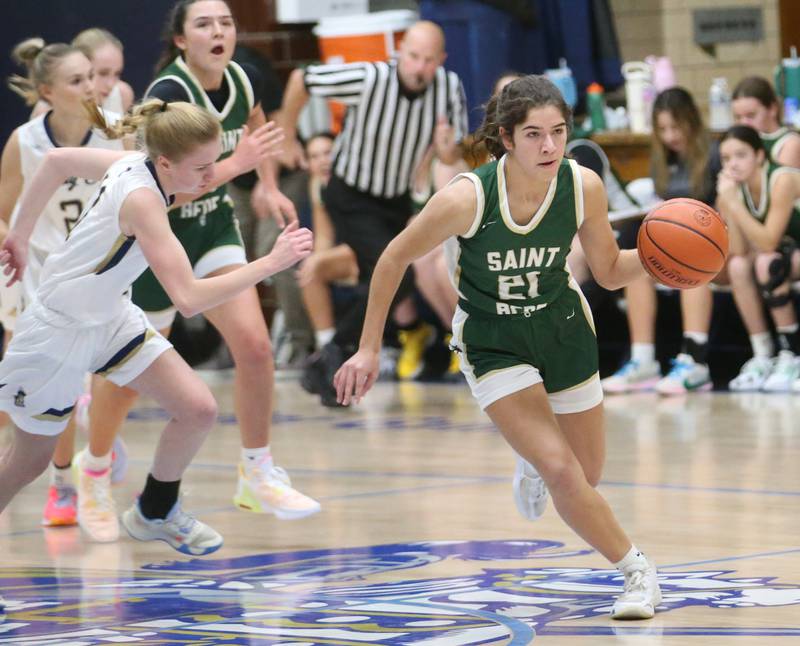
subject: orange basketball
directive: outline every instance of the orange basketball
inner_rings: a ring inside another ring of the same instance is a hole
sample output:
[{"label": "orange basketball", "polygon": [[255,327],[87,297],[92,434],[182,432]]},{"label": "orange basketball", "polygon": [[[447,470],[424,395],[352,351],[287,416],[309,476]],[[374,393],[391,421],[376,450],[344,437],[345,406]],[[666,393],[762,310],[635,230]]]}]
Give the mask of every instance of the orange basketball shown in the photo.
[{"label": "orange basketball", "polygon": [[676,198],[667,201],[656,207],[645,217],[639,230],[637,243],[638,253],[643,266],[655,280],[670,287],[682,289],[689,289],[708,283],[723,269],[728,253],[728,234],[725,222],[715,210],[702,202],[688,198]]}]

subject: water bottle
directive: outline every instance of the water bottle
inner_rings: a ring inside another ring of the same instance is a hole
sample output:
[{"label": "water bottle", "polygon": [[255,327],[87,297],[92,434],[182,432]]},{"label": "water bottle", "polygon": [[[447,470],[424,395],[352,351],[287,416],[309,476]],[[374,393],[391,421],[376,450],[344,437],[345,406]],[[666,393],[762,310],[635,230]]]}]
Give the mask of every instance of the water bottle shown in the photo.
[{"label": "water bottle", "polygon": [[651,66],[642,61],[631,61],[623,64],[622,73],[625,80],[625,91],[627,111],[631,131],[635,133],[647,133],[651,131],[650,116],[653,96],[652,73]]},{"label": "water bottle", "polygon": [[601,131],[606,129],[606,123],[604,111],[605,107],[604,89],[603,86],[594,82],[587,87],[587,108],[591,121],[591,125],[592,131]]},{"label": "water bottle", "polygon": [[718,77],[713,79],[712,83],[709,90],[709,126],[711,130],[718,131],[723,131],[729,128],[732,124],[731,97],[727,82],[724,77]]}]

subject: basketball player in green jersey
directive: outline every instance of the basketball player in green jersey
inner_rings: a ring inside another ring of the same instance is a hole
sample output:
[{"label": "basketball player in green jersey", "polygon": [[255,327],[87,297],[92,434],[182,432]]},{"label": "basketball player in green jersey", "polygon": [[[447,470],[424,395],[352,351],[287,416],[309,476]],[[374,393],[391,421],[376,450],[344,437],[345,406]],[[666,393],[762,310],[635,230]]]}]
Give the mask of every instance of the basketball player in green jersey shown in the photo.
[{"label": "basketball player in green jersey", "polygon": [[[765,378],[759,383],[752,379],[752,389],[773,392],[787,392],[800,386],[800,328],[791,295],[790,283],[800,277],[800,251],[796,248],[800,242],[800,209],[796,206],[800,196],[800,170],[776,164],[769,160],[758,132],[749,126],[738,125],[729,129],[723,136],[720,146],[723,168],[718,179],[718,209],[728,222],[730,233],[730,252],[728,270],[735,301],[749,335],[769,333],[763,305],[767,305],[778,335],[779,351]],[[758,358],[754,356],[743,367],[737,380],[753,372],[753,364]]]},{"label": "basketball player in green jersey", "polygon": [[[179,0],[167,22],[168,46],[161,62],[159,74],[145,94],[167,101],[186,101],[207,108],[222,124],[223,159],[234,150],[245,128],[254,129],[267,122],[259,101],[262,83],[257,69],[231,61],[236,41],[236,26],[230,9],[224,0]],[[232,354],[235,365],[235,408],[242,440],[238,483],[233,502],[241,509],[262,513],[271,513],[282,519],[300,518],[320,511],[319,503],[292,488],[287,473],[273,463],[269,442],[274,384],[274,363],[269,336],[255,288],[203,314],[220,332]],[[232,204],[224,185],[170,212],[170,226],[187,252],[197,278],[227,273],[247,262]],[[102,471],[101,458],[106,460],[113,440],[135,400],[136,393],[104,382],[95,387],[90,415],[90,455],[99,459],[93,472]],[[152,273],[148,271],[133,284],[133,301],[144,310],[155,328],[168,335],[176,309]],[[277,190],[272,163],[267,162],[257,169],[261,181],[254,191],[254,200],[263,202],[261,210],[270,210],[282,226],[284,219],[297,220],[293,205]],[[108,509],[114,505],[104,482],[93,488]],[[109,522],[116,522],[116,516],[109,515]]]},{"label": "basketball player in green jersey", "polygon": [[565,264],[571,241],[577,231],[596,281],[613,290],[644,274],[635,250],[620,252],[608,222],[606,196],[599,176],[563,157],[572,115],[557,88],[543,76],[527,76],[511,82],[487,106],[485,119],[476,136],[496,159],[470,173],[462,174],[433,196],[417,218],[390,243],[379,260],[371,282],[368,307],[358,352],[335,374],[336,395],[343,404],[360,399],[376,380],[382,329],[397,287],[409,263],[445,240],[455,260],[454,277],[460,300],[453,322],[453,347],[460,355],[462,369],[476,399],[527,466],[515,481],[516,493],[532,518],[543,511],[546,489],[550,489],[558,512],[571,528],[624,573],[624,591],[613,605],[613,618],[651,618],[661,598],[655,566],[631,544],[603,497],[594,489],[600,478],[604,456],[602,393],[598,375],[597,345],[590,309]]},{"label": "basketball player in green jersey", "polygon": [[768,158],[784,166],[800,167],[800,134],[786,126],[782,126],[780,120],[781,113],[779,100],[771,83],[765,78],[757,76],[743,78],[736,86],[732,94],[732,108],[734,119],[737,124],[750,126],[759,132]]}]

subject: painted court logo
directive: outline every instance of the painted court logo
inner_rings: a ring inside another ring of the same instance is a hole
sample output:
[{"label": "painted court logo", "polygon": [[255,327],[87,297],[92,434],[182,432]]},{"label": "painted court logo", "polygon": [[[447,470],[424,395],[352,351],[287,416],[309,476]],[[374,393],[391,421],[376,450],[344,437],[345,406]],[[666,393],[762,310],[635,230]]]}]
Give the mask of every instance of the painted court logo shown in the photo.
[{"label": "painted court logo", "polygon": [[[588,551],[568,551],[563,544],[550,541],[477,541],[473,542],[430,542],[267,554],[224,560],[194,560],[153,565],[136,572],[121,572],[115,578],[85,572],[47,569],[0,570],[0,587],[5,598],[7,619],[0,627],[0,643],[103,645],[115,642],[154,644],[250,644],[312,646],[319,644],[446,644],[450,646],[505,643],[515,646],[534,642],[538,636],[631,634],[692,635],[759,635],[800,637],[800,627],[766,629],[755,619],[752,628],[733,627],[725,611],[742,608],[734,624],[747,626],[747,609],[800,605],[800,586],[766,577],[738,577],[733,570],[666,569],[659,574],[664,598],[657,627],[651,622],[619,624],[608,619],[608,611],[623,582],[618,571],[563,566],[564,559],[588,555]],[[686,615],[670,622],[670,612],[696,605],[721,614],[706,627],[686,623]]]}]

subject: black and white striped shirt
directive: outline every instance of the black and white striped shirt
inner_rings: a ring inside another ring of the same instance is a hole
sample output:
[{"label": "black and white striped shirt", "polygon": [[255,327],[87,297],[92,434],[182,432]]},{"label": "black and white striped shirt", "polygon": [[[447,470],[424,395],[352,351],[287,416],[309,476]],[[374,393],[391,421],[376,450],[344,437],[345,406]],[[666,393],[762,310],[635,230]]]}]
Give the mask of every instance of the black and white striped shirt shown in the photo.
[{"label": "black and white striped shirt", "polygon": [[454,128],[456,141],[460,142],[468,131],[466,102],[463,87],[456,73],[438,67],[433,81],[423,93],[410,98],[403,94],[397,72],[397,61],[369,62],[334,65],[313,65],[306,68],[304,77],[306,88],[310,94],[338,101],[348,106],[343,128],[334,145],[334,174],[351,187],[378,197],[393,198],[408,191],[416,167],[431,143],[437,119],[443,114]]}]

